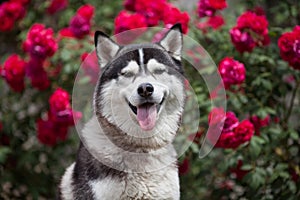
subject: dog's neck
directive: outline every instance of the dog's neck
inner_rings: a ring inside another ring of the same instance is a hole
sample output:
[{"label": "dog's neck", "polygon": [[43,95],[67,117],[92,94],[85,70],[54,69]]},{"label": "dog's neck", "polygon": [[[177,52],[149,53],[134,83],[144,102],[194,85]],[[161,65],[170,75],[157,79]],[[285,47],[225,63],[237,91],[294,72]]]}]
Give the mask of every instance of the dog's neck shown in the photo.
[{"label": "dog's neck", "polygon": [[[120,132],[106,120],[101,120],[101,126],[97,118],[98,117],[93,117],[86,125],[81,134],[81,139],[85,147],[94,157],[104,164],[110,166],[119,170],[135,172],[142,172],[149,171],[147,172],[158,170],[172,163],[176,162],[176,152],[172,144],[168,144],[163,147],[158,148],[154,146],[154,147],[146,142],[139,144],[135,141],[129,144],[128,139],[124,140],[124,135],[120,135]],[[106,135],[106,131],[111,131]],[[128,137],[133,137],[131,136],[125,135]],[[106,136],[110,135],[110,137]]]},{"label": "dog's neck", "polygon": [[136,137],[126,133],[116,126],[115,126],[111,123],[104,117],[100,116],[97,117],[97,118],[102,130],[102,133],[107,136],[107,137],[113,144],[122,149],[126,151],[137,153],[150,153],[153,151],[155,151],[165,147],[167,145],[166,143],[160,144],[159,143],[155,141],[154,137],[150,137],[146,138],[143,137],[139,138]]}]

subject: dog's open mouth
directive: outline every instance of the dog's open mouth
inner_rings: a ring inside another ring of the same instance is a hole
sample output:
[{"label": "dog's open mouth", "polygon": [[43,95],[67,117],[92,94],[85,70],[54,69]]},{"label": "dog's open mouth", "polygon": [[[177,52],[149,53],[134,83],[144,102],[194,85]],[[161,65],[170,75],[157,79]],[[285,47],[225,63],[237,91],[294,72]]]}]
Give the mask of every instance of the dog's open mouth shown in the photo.
[{"label": "dog's open mouth", "polygon": [[153,129],[156,123],[157,118],[157,114],[158,114],[164,101],[164,97],[161,102],[158,104],[150,102],[147,102],[137,106],[132,105],[130,102],[128,102],[129,106],[133,112],[137,117],[137,119],[142,130],[148,131]]}]

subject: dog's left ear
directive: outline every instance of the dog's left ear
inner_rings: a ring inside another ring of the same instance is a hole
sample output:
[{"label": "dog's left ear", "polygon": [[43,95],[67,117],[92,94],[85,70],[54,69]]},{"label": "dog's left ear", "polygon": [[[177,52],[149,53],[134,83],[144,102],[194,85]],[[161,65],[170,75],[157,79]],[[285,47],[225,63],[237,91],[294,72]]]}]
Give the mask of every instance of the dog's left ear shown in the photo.
[{"label": "dog's left ear", "polygon": [[120,48],[121,47],[112,40],[104,33],[100,31],[96,31],[94,36],[94,40],[95,44],[96,52],[99,62],[100,66],[103,67],[109,62],[110,62],[117,53]]},{"label": "dog's left ear", "polygon": [[182,29],[180,23],[173,25],[171,28],[165,35],[158,44],[159,44],[172,56],[176,59],[179,60],[181,60],[181,55],[183,43]]}]

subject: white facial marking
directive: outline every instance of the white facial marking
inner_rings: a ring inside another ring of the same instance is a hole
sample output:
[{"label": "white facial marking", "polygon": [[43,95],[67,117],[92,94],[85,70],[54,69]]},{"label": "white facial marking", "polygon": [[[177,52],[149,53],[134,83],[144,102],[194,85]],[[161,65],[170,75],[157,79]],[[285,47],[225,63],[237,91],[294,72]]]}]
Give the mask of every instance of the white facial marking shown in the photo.
[{"label": "white facial marking", "polygon": [[143,56],[143,50],[142,49],[138,49],[139,55],[139,60],[141,64],[142,65],[144,61]]},{"label": "white facial marking", "polygon": [[144,67],[144,63],[143,65],[144,61],[144,58],[143,49],[138,49],[139,57],[139,61],[141,66],[141,70],[143,74],[145,72]]},{"label": "white facial marking", "polygon": [[139,66],[136,61],[132,61],[134,60],[130,61],[126,67],[121,70],[121,74],[126,75],[136,75],[139,71]]},{"label": "white facial marking", "polygon": [[161,72],[162,72],[166,70],[166,66],[161,63],[158,62],[154,59],[150,59],[147,64],[147,68],[150,73]]}]

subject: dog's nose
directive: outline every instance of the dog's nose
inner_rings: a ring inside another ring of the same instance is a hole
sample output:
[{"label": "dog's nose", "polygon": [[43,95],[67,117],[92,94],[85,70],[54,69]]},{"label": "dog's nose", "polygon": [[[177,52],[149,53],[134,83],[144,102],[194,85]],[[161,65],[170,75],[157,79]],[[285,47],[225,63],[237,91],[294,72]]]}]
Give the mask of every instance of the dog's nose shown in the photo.
[{"label": "dog's nose", "polygon": [[142,97],[150,97],[152,94],[154,90],[154,88],[152,84],[148,83],[143,83],[140,85],[139,86],[137,90],[138,94]]}]

